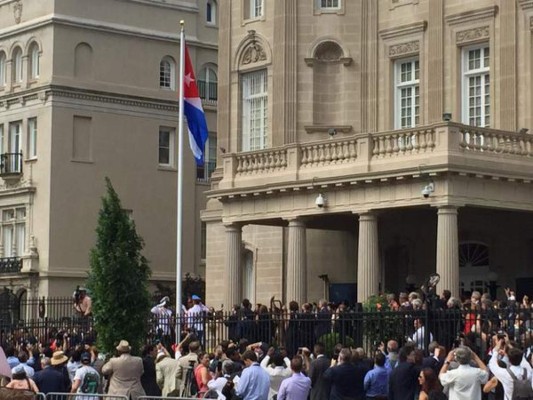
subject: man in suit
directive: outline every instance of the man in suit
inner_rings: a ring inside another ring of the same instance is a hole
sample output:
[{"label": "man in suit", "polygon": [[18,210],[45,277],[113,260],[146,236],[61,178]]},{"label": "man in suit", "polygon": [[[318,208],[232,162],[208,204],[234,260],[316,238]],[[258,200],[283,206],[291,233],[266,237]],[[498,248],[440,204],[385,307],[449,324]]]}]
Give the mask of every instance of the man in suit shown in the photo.
[{"label": "man in suit", "polygon": [[199,341],[192,341],[188,346],[188,352],[185,356],[181,354],[181,347],[179,350],[177,357],[178,361],[177,378],[179,382],[180,388],[180,393],[183,393],[185,389],[187,373],[198,365],[198,354],[200,350],[201,346]]},{"label": "man in suit", "polygon": [[309,375],[312,387],[310,394],[310,400],[320,400],[328,398],[330,391],[330,387],[329,382],[324,379],[323,376],[326,370],[330,367],[331,363],[330,359],[325,356],[325,345],[319,342],[314,345],[314,352],[315,358],[310,365]]},{"label": "man in suit", "polygon": [[406,346],[400,349],[398,356],[399,361],[396,368],[392,369],[389,380],[389,395],[388,400],[413,400],[415,397],[415,393],[417,388],[418,370],[415,366],[414,361],[414,348],[411,346]]},{"label": "man in suit", "polygon": [[141,358],[130,355],[131,348],[126,340],[121,340],[119,344],[116,348],[118,355],[107,362],[102,368],[102,373],[107,376],[110,376],[108,395],[113,396],[125,396],[133,400],[137,400],[139,396],[144,396],[145,392],[141,384],[141,377],[144,373],[143,362]]},{"label": "man in suit", "polygon": [[162,390],[162,396],[164,397],[171,396],[178,397],[180,396],[178,380],[177,379],[177,374],[179,367],[179,361],[171,358],[168,353],[161,349],[156,358],[156,379],[159,386]]},{"label": "man in suit", "polygon": [[438,342],[434,341],[428,345],[429,356],[424,358],[422,364],[422,368],[432,368],[437,376],[443,364],[444,360],[440,358],[440,347]]},{"label": "man in suit", "polygon": [[[343,348],[339,354],[337,365],[328,369],[323,375],[326,380],[330,382],[331,386],[330,396],[325,398],[332,400],[364,400],[365,396],[364,387],[364,378],[366,371],[359,362],[356,366],[352,361],[352,352],[347,348]],[[410,400],[414,399],[414,395]]]}]

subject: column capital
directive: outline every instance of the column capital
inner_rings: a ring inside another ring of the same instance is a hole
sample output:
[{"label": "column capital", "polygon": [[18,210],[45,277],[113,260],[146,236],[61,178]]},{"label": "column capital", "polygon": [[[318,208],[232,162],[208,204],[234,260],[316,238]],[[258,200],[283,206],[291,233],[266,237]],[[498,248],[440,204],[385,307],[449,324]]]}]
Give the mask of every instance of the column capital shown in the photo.
[{"label": "column capital", "polygon": [[244,224],[239,222],[226,222],[228,223],[223,223],[223,227],[224,226],[226,231],[241,231]]},{"label": "column capital", "polygon": [[377,212],[370,210],[368,211],[366,211],[357,213],[357,214],[359,217],[359,221],[376,221],[378,216],[377,213]]},{"label": "column capital", "polygon": [[305,222],[301,217],[297,216],[298,217],[294,217],[284,218],[284,220],[288,222],[288,226],[291,227],[304,227],[306,226]]},{"label": "column capital", "polygon": [[459,206],[453,205],[443,205],[445,206],[441,206],[437,207],[437,213],[438,215],[443,214],[453,214],[457,215],[458,213]]}]

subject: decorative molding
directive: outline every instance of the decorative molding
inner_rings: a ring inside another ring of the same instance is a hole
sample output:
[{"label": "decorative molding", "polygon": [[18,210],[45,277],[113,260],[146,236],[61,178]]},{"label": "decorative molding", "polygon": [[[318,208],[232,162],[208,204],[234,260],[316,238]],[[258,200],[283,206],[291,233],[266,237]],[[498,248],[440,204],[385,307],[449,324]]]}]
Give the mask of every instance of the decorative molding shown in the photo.
[{"label": "decorative molding", "polygon": [[379,35],[385,40],[421,33],[425,31],[427,27],[427,21],[423,20],[409,24],[399,26],[385,29],[379,31]]},{"label": "decorative molding", "polygon": [[532,31],[533,33],[533,17],[530,17],[530,31]]},{"label": "decorative molding", "polygon": [[481,9],[463,12],[462,13],[452,14],[445,17],[446,22],[450,25],[464,24],[486,19],[491,19],[495,17],[498,12],[498,6],[489,6]]},{"label": "decorative molding", "polygon": [[306,133],[328,133],[330,129],[334,129],[339,133],[350,133],[353,129],[352,125],[306,125],[308,126],[304,126]]},{"label": "decorative molding", "polygon": [[393,58],[418,53],[420,49],[420,41],[418,40],[397,44],[389,46],[389,57]]},{"label": "decorative molding", "polygon": [[133,2],[157,7],[164,8],[179,10],[184,11],[194,12],[198,13],[199,9],[197,5],[190,2],[179,0],[123,0],[121,1]]},{"label": "decorative molding", "polygon": [[247,65],[260,62],[266,61],[267,59],[266,53],[262,46],[256,41],[252,41],[252,43],[247,46],[244,51],[241,60],[241,65]]},{"label": "decorative molding", "polygon": [[18,24],[21,22],[22,17],[23,5],[21,1],[22,0],[16,0],[16,1],[13,6],[13,11],[15,23]]},{"label": "decorative molding", "polygon": [[478,27],[462,31],[456,32],[456,44],[462,44],[482,40],[490,38],[490,26],[481,26],[483,27]]},{"label": "decorative molding", "polygon": [[265,39],[254,30],[249,30],[247,36],[242,40],[236,53],[235,64],[237,70],[241,70],[243,66],[245,68],[263,66],[269,64],[271,61],[271,52]]},{"label": "decorative molding", "polygon": [[413,5],[417,5],[419,4],[419,0],[390,0],[389,10],[393,10],[396,8],[411,4]]},{"label": "decorative molding", "polygon": [[342,47],[335,41],[330,40],[326,40],[317,44],[314,48],[313,57],[306,57],[304,60],[308,66],[312,66],[316,63],[341,63],[346,66],[351,64],[353,60],[352,57],[346,56],[344,51]]},{"label": "decorative molding", "polygon": [[526,10],[531,9],[533,9],[533,0],[518,0],[518,2],[522,9]]}]

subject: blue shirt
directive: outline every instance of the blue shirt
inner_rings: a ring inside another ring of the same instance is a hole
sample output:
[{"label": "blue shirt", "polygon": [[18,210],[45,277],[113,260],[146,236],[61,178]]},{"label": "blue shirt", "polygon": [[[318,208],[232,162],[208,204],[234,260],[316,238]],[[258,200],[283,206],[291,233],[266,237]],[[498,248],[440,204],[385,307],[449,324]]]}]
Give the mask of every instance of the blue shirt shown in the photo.
[{"label": "blue shirt", "polygon": [[12,369],[20,364],[20,362],[18,358],[14,356],[10,356],[6,358],[9,365],[10,369]]},{"label": "blue shirt", "polygon": [[267,372],[256,362],[255,362],[243,370],[241,377],[237,384],[236,390],[236,394],[246,400],[268,400],[268,398],[270,387],[270,378]]},{"label": "blue shirt", "polygon": [[366,374],[364,380],[364,388],[366,392],[366,396],[368,397],[387,396],[388,392],[388,382],[390,373],[390,369],[384,367],[376,366]]},{"label": "blue shirt", "polygon": [[301,373],[293,373],[292,376],[282,381],[278,393],[277,400],[307,400],[311,387],[311,379],[307,377]]}]

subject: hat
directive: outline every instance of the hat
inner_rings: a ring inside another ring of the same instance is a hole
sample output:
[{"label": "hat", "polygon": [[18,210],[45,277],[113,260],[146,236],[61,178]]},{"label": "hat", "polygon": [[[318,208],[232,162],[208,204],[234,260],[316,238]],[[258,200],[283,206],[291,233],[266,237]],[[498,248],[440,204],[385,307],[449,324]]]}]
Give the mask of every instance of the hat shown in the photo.
[{"label": "hat", "polygon": [[200,299],[202,298],[197,295],[192,295],[191,299],[194,300],[202,300]]},{"label": "hat", "polygon": [[59,365],[65,363],[68,359],[68,358],[64,353],[63,351],[58,351],[54,352],[52,357],[51,360],[51,364],[52,366]]},{"label": "hat", "polygon": [[84,362],[89,362],[91,361],[91,357],[90,353],[86,352],[85,352],[81,354],[81,360],[82,364]]},{"label": "hat", "polygon": [[121,340],[116,348],[116,350],[122,353],[129,353],[131,350],[131,348],[127,340]]}]

